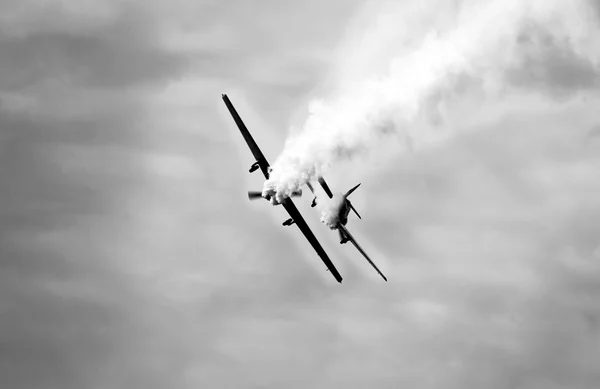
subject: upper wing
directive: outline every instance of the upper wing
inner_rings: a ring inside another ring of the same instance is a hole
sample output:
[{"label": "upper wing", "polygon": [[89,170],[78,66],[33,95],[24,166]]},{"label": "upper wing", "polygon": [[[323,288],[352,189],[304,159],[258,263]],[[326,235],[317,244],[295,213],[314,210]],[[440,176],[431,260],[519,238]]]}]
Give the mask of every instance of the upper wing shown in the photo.
[{"label": "upper wing", "polygon": [[231,102],[226,94],[222,94],[222,97],[229,111],[237,125],[245,140],[252,153],[256,160],[256,162],[267,179],[269,178],[269,164],[255,141]]},{"label": "upper wing", "polygon": [[[282,204],[286,210],[291,215],[292,219],[302,232],[338,282],[342,283],[342,278],[324,250],[312,232],[296,207],[290,198],[285,198]],[[269,164],[256,143],[226,94],[221,95],[230,113],[235,121],[247,144],[254,156],[258,165],[266,178],[269,179]]]},{"label": "upper wing", "polygon": [[373,267],[387,283],[387,279],[381,272],[364,251],[353,237],[345,227],[340,223],[338,223],[338,228],[342,230],[354,245],[359,251]]},{"label": "upper wing", "polygon": [[332,192],[325,181],[323,177],[319,177],[318,180],[318,181],[326,193],[329,197],[329,198],[333,198],[333,196]]},{"label": "upper wing", "polygon": [[325,264],[336,280],[340,283],[342,282],[342,277],[312,232],[309,227],[292,201],[290,197],[283,199],[282,205],[290,215],[295,223],[310,243]]}]

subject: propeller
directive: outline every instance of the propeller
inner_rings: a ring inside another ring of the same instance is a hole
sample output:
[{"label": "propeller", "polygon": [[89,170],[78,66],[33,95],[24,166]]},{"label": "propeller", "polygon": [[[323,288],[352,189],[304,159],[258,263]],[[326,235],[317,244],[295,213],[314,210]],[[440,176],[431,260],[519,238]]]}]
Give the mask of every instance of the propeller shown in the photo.
[{"label": "propeller", "polygon": [[248,197],[250,200],[254,200],[257,199],[262,198],[262,192],[258,191],[248,191]]},{"label": "propeller", "polygon": [[[248,191],[248,198],[251,200],[259,199],[263,198],[262,193],[263,192],[257,191]],[[302,194],[300,193],[293,193],[292,192],[291,197],[301,197]]]}]

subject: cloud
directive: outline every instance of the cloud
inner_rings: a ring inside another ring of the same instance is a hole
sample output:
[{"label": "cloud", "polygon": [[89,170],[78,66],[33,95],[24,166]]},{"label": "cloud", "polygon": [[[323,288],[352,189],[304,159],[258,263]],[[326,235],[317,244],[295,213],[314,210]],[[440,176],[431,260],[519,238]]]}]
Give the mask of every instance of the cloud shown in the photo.
[{"label": "cloud", "polygon": [[[0,356],[3,380],[13,387],[174,387],[194,386],[205,377],[192,374],[198,367],[219,359],[211,346],[217,332],[241,305],[259,307],[271,293],[270,287],[292,285],[304,288],[316,282],[300,251],[297,260],[282,261],[266,253],[254,234],[243,239],[248,220],[257,231],[271,226],[269,219],[245,207],[240,167],[214,107],[227,82],[253,88],[252,96],[275,112],[291,106],[295,100],[281,98],[281,90],[301,91],[311,87],[293,56],[282,61],[261,38],[247,40],[262,27],[240,2],[236,18],[227,14],[228,7],[218,6],[216,29],[233,30],[245,20],[249,28],[233,35],[244,44],[242,51],[217,40],[212,48],[174,47],[168,35],[168,26],[194,35],[221,38],[205,28],[207,16],[197,2],[157,3],[9,3],[2,2],[0,48],[5,53],[0,60],[0,167],[2,229],[0,309],[8,318],[0,334],[5,346]],[[192,78],[204,80],[188,90],[173,102],[168,86],[184,85]],[[281,230],[271,235],[287,249],[289,236]],[[285,68],[291,63],[298,75],[285,82]],[[324,17],[321,24],[334,44],[336,36]],[[275,77],[264,77],[270,71],[280,72],[281,89]],[[279,43],[296,49],[300,44],[292,39]],[[260,50],[269,68],[258,66]],[[309,64],[309,77],[316,77],[317,68]],[[290,15],[276,20],[301,20]],[[185,26],[188,16],[193,30]]]},{"label": "cloud", "polygon": [[560,40],[549,31],[540,26],[531,25],[525,29],[518,39],[521,53],[519,65],[508,72],[508,80],[517,87],[536,89],[546,89],[552,94],[571,94],[576,91],[593,89],[597,89],[600,75],[600,68],[591,59],[577,54],[570,45],[567,37]]},{"label": "cloud", "polygon": [[[493,387],[503,387],[516,380],[528,388],[545,381],[585,387],[596,378],[588,369],[577,375],[569,368],[571,356],[586,358],[588,347],[564,343],[566,338],[576,339],[577,344],[593,336],[591,332],[582,333],[574,329],[587,325],[583,314],[589,307],[585,303],[577,309],[572,303],[557,303],[564,296],[576,293],[585,301],[597,293],[588,284],[558,264],[571,246],[580,254],[572,259],[588,272],[590,279],[598,280],[598,269],[592,269],[593,251],[598,244],[597,240],[582,238],[594,235],[594,227],[585,220],[593,220],[599,205],[584,193],[594,192],[596,184],[592,171],[597,162],[590,154],[582,154],[582,146],[576,141],[586,127],[574,123],[570,131],[548,118],[532,115],[526,120],[516,120],[497,129],[491,128],[457,138],[443,148],[405,158],[406,170],[417,177],[416,182],[398,171],[395,182],[382,179],[371,185],[395,196],[403,204],[392,215],[387,201],[378,194],[368,196],[376,199],[362,212],[373,218],[396,221],[384,225],[391,230],[376,239],[379,247],[389,247],[402,276],[402,299],[397,302],[423,295],[447,309],[434,339],[426,341],[425,357],[403,340],[404,352],[414,356],[412,365],[422,366],[432,359],[436,382],[448,380],[450,388],[491,380]],[[376,225],[366,219],[350,227],[360,229],[365,236]],[[547,181],[532,178],[541,171],[555,178]],[[552,350],[567,346],[570,357]],[[562,369],[563,379],[551,372],[552,367]],[[412,335],[428,333],[427,327],[420,327]],[[410,287],[411,282],[423,285],[424,289]],[[442,365],[443,361],[456,361],[456,365]],[[394,243],[404,234],[409,234],[399,243]],[[542,133],[535,124],[546,128]],[[390,274],[390,280],[401,275]],[[557,317],[566,315],[564,322]],[[586,165],[590,170],[579,170]],[[436,345],[442,349],[431,350]]]},{"label": "cloud", "polygon": [[[288,126],[302,121],[303,108],[315,96],[333,94],[358,75],[384,68],[395,44],[409,34],[408,49],[419,47],[432,24],[440,27],[439,38],[459,24],[455,14],[431,11],[436,3],[406,2],[406,24],[386,11],[382,2],[371,2],[362,22],[346,24],[357,3],[267,4],[176,1],[160,2],[48,2],[43,6],[1,3],[2,43],[13,58],[0,58],[0,215],[0,310],[3,314],[0,376],[13,388],[146,387],[276,386],[307,387],[399,387],[542,386],[596,387],[597,327],[597,194],[598,142],[585,141],[597,123],[597,99],[590,95],[562,101],[544,98],[558,88],[549,77],[517,79],[528,88],[542,88],[543,95],[525,95],[516,87],[500,99],[482,99],[482,86],[474,77],[454,78],[438,95],[426,96],[441,120],[432,124],[429,111],[417,123],[428,130],[459,134],[429,148],[414,148],[412,153],[389,153],[369,165],[333,166],[327,181],[335,192],[363,183],[351,200],[364,219],[351,218],[348,228],[391,280],[385,285],[351,245],[338,246],[338,236],[324,227],[306,198],[295,203],[343,275],[345,284],[340,289],[297,229],[280,227],[286,211],[261,203],[248,203],[244,193],[262,180],[245,174],[250,155],[219,98],[227,91],[271,161],[277,155]],[[570,47],[554,31],[549,41],[543,31],[533,32],[531,42],[514,46],[534,59],[566,55],[570,70],[597,62],[571,62],[587,44],[583,31]],[[362,35],[372,55],[337,67]],[[582,80],[570,75],[560,81],[560,88],[578,89]],[[406,145],[402,138],[387,143],[388,151]],[[515,61],[509,69],[519,74],[524,63]],[[381,35],[390,36],[380,47],[374,44]],[[393,32],[397,25],[406,25],[405,32]]]},{"label": "cloud", "polygon": [[[122,26],[112,25],[97,35],[90,36],[67,33],[36,33],[25,38],[6,42],[2,46],[2,50],[7,53],[7,62],[4,66],[16,76],[10,80],[9,88],[27,87],[32,78],[56,78],[88,87],[123,88],[146,82],[159,82],[185,67],[185,58],[170,56],[154,47],[150,37],[136,37],[133,33],[126,34],[120,29],[129,28],[133,24],[121,22]],[[19,68],[24,63],[35,65],[25,69]]]},{"label": "cloud", "polygon": [[36,1],[27,0],[23,1],[13,0],[6,0],[0,6],[1,13],[0,20],[0,31],[4,38],[23,38],[32,33],[65,32],[75,32],[80,33],[93,32],[97,29],[102,29],[114,22],[119,16],[123,6],[119,6],[119,2],[112,0],[100,0],[76,2],[56,0]]}]

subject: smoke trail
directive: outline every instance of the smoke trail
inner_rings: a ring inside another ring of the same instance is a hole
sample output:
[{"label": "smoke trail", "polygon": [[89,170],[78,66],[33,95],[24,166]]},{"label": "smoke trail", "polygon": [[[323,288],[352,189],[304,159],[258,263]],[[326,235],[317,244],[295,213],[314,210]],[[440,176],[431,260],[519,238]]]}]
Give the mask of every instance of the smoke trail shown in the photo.
[{"label": "smoke trail", "polygon": [[342,194],[334,194],[332,199],[325,197],[325,201],[321,201],[318,203],[321,213],[321,222],[325,224],[328,227],[333,230],[337,228],[337,224],[339,220],[339,212],[342,205],[345,199]]},{"label": "smoke trail", "polygon": [[[597,29],[593,11],[585,1],[519,0],[486,1],[463,1],[457,13],[453,27],[442,30],[432,30],[416,48],[398,47],[401,54],[391,61],[387,74],[354,81],[352,87],[347,87],[328,101],[316,100],[310,104],[308,117],[300,132],[289,137],[282,152],[275,161],[270,179],[265,182],[263,192],[274,193],[279,200],[325,171],[332,165],[376,150],[390,136],[408,136],[417,148],[444,136],[418,125],[419,118],[429,109],[446,100],[452,100],[462,80],[467,79],[478,84],[485,94],[494,95],[506,90],[514,78],[514,69],[531,65],[532,58],[544,62],[544,53],[528,49],[523,43],[523,32],[534,27],[548,35],[557,42],[567,42],[573,55],[589,59],[590,53],[598,54],[597,40],[591,38]],[[398,9],[398,25],[402,24],[402,10]]]}]

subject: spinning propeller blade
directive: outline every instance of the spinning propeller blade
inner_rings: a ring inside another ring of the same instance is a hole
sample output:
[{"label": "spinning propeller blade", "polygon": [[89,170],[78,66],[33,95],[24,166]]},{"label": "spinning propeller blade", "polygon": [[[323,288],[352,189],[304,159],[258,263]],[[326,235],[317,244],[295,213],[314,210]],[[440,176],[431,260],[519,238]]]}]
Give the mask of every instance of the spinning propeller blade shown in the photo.
[{"label": "spinning propeller blade", "polygon": [[[248,198],[251,200],[260,199],[258,198],[263,198],[262,193],[263,192],[257,191],[248,191]],[[301,197],[302,194],[300,193],[293,193],[292,192],[291,197]]]},{"label": "spinning propeller blade", "polygon": [[262,198],[262,192],[256,191],[248,191],[248,198],[251,200]]}]

